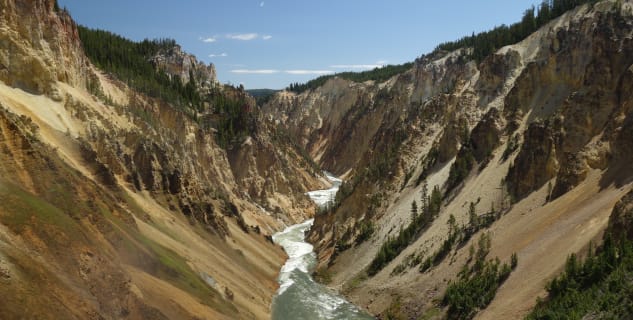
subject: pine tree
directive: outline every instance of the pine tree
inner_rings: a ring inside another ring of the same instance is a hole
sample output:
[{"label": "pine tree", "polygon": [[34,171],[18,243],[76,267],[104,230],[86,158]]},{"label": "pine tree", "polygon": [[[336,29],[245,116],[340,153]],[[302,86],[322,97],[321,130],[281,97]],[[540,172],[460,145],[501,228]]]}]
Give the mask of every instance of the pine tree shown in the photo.
[{"label": "pine tree", "polygon": [[411,208],[412,224],[413,222],[414,224],[418,217],[418,209],[417,204],[415,200],[413,200],[411,204]]},{"label": "pine tree", "polygon": [[428,201],[429,203],[428,194],[428,185],[426,180],[425,179],[421,192],[421,211],[424,215],[425,214],[428,212]]},{"label": "pine tree", "polygon": [[438,186],[436,184],[433,189],[431,195],[429,203],[429,212],[431,216],[435,216],[439,213],[441,205],[442,200],[442,196],[441,191],[440,191]]},{"label": "pine tree", "polygon": [[454,215],[452,214],[450,214],[449,218],[447,223],[449,228],[449,239],[453,239],[454,235],[456,234],[457,228],[456,219]]},{"label": "pine tree", "polygon": [[469,223],[472,228],[476,230],[479,226],[478,217],[476,213],[476,207],[474,202],[470,202],[469,211]]}]

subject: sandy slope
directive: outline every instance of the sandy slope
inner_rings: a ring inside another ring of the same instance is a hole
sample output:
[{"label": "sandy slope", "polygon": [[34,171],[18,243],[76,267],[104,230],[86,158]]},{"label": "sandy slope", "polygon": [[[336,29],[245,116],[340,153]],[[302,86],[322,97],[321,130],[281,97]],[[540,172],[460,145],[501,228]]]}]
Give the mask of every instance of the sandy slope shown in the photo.
[{"label": "sandy slope", "polygon": [[[580,251],[592,240],[599,241],[602,233],[608,222],[609,214],[619,198],[631,189],[631,184],[618,188],[611,186],[601,191],[599,184],[602,172],[594,170],[583,184],[555,201],[545,204],[546,186],[517,204],[489,230],[484,230],[474,236],[470,242],[475,242],[481,232],[489,232],[493,235],[492,246],[489,258],[498,257],[503,261],[509,261],[510,255],[514,252],[518,253],[519,263],[517,268],[500,289],[491,305],[477,316],[482,319],[511,319],[523,317],[535,303],[535,297],[543,294],[547,281],[557,274],[564,264],[566,257],[571,253]],[[353,301],[375,312],[383,311],[397,296],[404,301],[414,301],[421,307],[441,298],[442,289],[465,262],[468,255],[469,243],[452,255],[447,258],[437,267],[424,274],[420,274],[416,267],[398,276],[389,276],[394,267],[401,263],[407,255],[418,252],[432,253],[444,238],[447,212],[467,212],[467,207],[461,208],[457,205],[450,205],[432,226],[415,244],[411,245],[380,273],[357,289],[350,292],[350,296]],[[358,252],[344,259],[360,259]],[[465,218],[465,214],[455,215],[459,217]],[[367,248],[364,244],[360,251]]]},{"label": "sandy slope", "polygon": [[[214,287],[223,299],[229,299],[226,295],[226,289],[233,293],[232,303],[236,305],[242,318],[267,319],[270,314],[271,299],[277,287],[276,276],[286,257],[281,248],[271,245],[262,235],[246,235],[230,220],[228,224],[231,236],[224,240],[211,235],[160,205],[148,193],[136,193],[122,186],[129,197],[138,204],[149,217],[135,217],[136,226],[142,235],[182,256],[193,270],[202,277],[211,277],[215,283]],[[56,101],[44,96],[34,95],[19,89],[11,88],[0,82],[0,104],[12,112],[29,117],[38,127],[38,138],[44,143],[54,147],[57,153],[64,161],[90,179],[94,178],[91,170],[82,157],[75,138],[84,135],[86,123],[75,117],[72,110],[64,107],[69,97],[82,104],[82,108],[91,113],[90,122],[100,126],[113,127],[122,131],[134,126],[125,115],[117,113],[116,109],[98,102],[88,93],[62,83],[56,85],[64,97],[63,101]],[[125,270],[132,281],[133,292],[144,301],[172,317],[188,313],[203,319],[222,319],[221,314],[185,291],[136,267],[126,266]],[[105,91],[116,103],[124,103],[127,98],[122,90],[117,87],[101,74],[99,74]],[[255,211],[251,204],[243,204],[248,207],[247,211]],[[245,212],[247,217],[258,215]]]},{"label": "sandy slope", "polygon": [[[371,261],[379,247],[385,234],[381,233],[354,249],[343,252],[332,269],[334,287],[345,291],[353,302],[375,313],[383,311],[396,299],[412,303],[421,309],[439,299],[448,280],[452,279],[466,261],[470,245],[476,241],[482,232],[489,232],[493,235],[492,248],[488,258],[498,257],[503,261],[509,261],[511,253],[516,252],[519,258],[519,265],[499,291],[493,303],[478,316],[483,319],[505,319],[522,317],[534,304],[536,296],[543,294],[547,281],[557,274],[569,253],[578,252],[591,240],[599,241],[601,234],[606,226],[610,212],[619,198],[631,189],[631,184],[617,188],[612,185],[601,189],[600,184],[604,171],[593,170],[581,185],[553,202],[546,203],[547,185],[516,204],[488,230],[480,231],[463,247],[448,257],[438,266],[423,274],[415,267],[399,275],[391,275],[392,270],[412,254],[432,255],[446,237],[448,216],[453,213],[460,225],[467,224],[468,203],[473,202],[477,203],[476,210],[479,215],[486,212],[493,206],[497,209],[507,207],[509,203],[501,186],[502,179],[512,160],[501,161],[502,148],[498,148],[487,168],[466,180],[463,191],[450,201],[429,229],[414,243],[408,247],[380,272],[368,281],[359,284],[354,279]],[[420,188],[404,189],[395,200],[383,221],[388,227],[382,229],[396,234],[400,224],[404,226],[409,223],[410,204],[414,199],[419,202]],[[429,177],[429,186],[443,183],[447,175],[448,165]]]},{"label": "sandy slope", "polygon": [[618,188],[612,185],[601,191],[599,185],[601,171],[593,171],[582,185],[574,189],[562,197],[541,207],[538,205],[546,189],[520,203],[503,219],[490,230],[494,234],[490,256],[498,256],[506,261],[513,251],[518,253],[519,262],[518,267],[499,290],[496,297],[488,308],[479,314],[478,319],[516,318],[524,315],[535,303],[535,296],[542,295],[547,281],[558,274],[569,254],[579,252],[591,241],[599,242],[602,234],[608,223],[608,219],[613,207],[618,200],[631,189],[631,184]]},{"label": "sandy slope", "polygon": [[[213,278],[216,283],[216,290],[222,293],[227,286],[234,294],[234,301],[240,309],[241,313],[260,319],[265,318],[270,313],[271,297],[270,292],[276,290],[277,286],[276,277],[280,266],[286,257],[281,249],[272,247],[266,244],[264,238],[245,237],[231,222],[230,226],[233,236],[224,243],[222,239],[205,237],[195,231],[187,221],[174,215],[159,205],[147,193],[139,194],[127,190],[128,194],[151,216],[151,224],[137,218],[136,223],[141,233],[147,237],[181,255],[196,272],[205,274]],[[175,296],[171,298],[186,309],[187,302]],[[136,284],[142,290],[147,284],[141,281]],[[136,280],[149,279],[150,275],[146,274]],[[161,295],[170,296],[170,291],[164,291]]]}]

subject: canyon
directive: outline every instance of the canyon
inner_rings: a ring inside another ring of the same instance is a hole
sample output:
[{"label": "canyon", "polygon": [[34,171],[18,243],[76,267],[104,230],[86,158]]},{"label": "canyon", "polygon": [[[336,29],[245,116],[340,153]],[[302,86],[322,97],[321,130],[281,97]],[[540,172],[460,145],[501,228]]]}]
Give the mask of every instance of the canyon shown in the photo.
[{"label": "canyon", "polygon": [[[387,80],[357,81],[333,74],[311,89],[277,91],[260,104],[241,87],[220,84],[213,64],[206,64],[169,41],[145,62],[183,91],[188,84],[202,100],[197,105],[176,104],[147,93],[97,66],[86,53],[86,32],[53,0],[0,0],[0,296],[0,318],[75,319],[266,319],[273,316],[273,297],[279,288],[278,277],[288,256],[275,241],[286,227],[299,224],[315,251],[314,278],[372,315],[386,319],[431,319],[451,317],[443,296],[472,260],[476,246],[488,239],[488,257],[515,265],[486,307],[476,310],[476,319],[524,318],[541,299],[547,299],[547,284],[563,270],[569,254],[584,254],[611,232],[631,238],[631,201],[633,178],[633,5],[628,1],[602,1],[577,5],[517,43],[503,46],[480,60],[473,58],[473,49],[436,50],[419,58]],[[322,169],[343,179],[336,195],[321,197],[317,206],[308,191],[331,188],[333,182]],[[236,109],[242,131],[234,134],[224,122]],[[234,101],[237,109],[222,108]]]}]

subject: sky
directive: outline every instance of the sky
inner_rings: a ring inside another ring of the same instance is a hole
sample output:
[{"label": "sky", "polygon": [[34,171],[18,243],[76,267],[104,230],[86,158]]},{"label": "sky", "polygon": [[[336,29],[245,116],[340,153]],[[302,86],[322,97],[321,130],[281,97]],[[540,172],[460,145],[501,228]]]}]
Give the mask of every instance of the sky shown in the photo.
[{"label": "sky", "polygon": [[58,0],[59,5],[67,8],[77,22],[88,27],[108,30],[135,41],[158,38],[173,38],[188,52],[196,55],[198,59],[215,65],[219,82],[235,85],[243,84],[247,89],[266,88],[281,89],[295,82],[302,83],[321,75],[347,71],[362,71],[388,64],[399,64],[412,61],[423,54],[431,52],[439,43],[455,40],[463,36],[491,29],[495,26],[518,22],[526,9],[541,2],[540,0],[492,0],[468,1],[446,0],[320,0],[316,1],[298,0],[113,0]]}]

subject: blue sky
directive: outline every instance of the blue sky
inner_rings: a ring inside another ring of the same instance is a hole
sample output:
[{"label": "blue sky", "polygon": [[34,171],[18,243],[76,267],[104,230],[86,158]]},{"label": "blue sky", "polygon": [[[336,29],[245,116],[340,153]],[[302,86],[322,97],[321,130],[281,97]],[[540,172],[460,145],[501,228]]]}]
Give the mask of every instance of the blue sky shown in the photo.
[{"label": "blue sky", "polygon": [[452,40],[502,24],[509,24],[519,21],[525,9],[538,4],[541,0],[493,0],[471,1],[444,0],[438,1],[416,0],[322,0],[316,1],[294,0],[196,0],[181,1],[152,0],[58,0],[59,4],[67,8],[78,23],[94,28],[105,29],[134,40],[173,37],[183,48],[203,61],[215,63],[219,80],[224,83],[244,84],[247,89],[262,88],[280,89],[293,82],[304,82],[322,74],[346,71],[360,71],[386,64],[398,64],[411,61],[422,54],[430,52],[438,43]]}]

